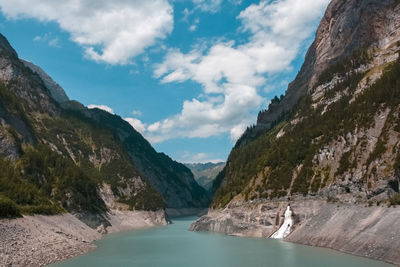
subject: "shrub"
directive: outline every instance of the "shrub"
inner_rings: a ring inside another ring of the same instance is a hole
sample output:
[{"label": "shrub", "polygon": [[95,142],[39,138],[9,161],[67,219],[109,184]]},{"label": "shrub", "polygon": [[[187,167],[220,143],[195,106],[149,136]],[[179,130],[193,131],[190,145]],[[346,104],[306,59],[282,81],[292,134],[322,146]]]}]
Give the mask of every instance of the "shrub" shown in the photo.
[{"label": "shrub", "polygon": [[389,205],[392,206],[400,205],[400,194],[396,194],[396,195],[389,199]]},{"label": "shrub", "polygon": [[1,194],[0,195],[0,218],[10,218],[21,217],[20,211],[14,201],[13,201]]}]

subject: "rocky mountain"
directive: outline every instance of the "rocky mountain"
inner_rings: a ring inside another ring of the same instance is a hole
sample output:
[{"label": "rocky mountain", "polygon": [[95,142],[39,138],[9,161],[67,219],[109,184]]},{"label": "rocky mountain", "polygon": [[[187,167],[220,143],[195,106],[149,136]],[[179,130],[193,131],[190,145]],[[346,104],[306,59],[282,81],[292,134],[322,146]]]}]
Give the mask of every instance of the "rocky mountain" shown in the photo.
[{"label": "rocky mountain", "polygon": [[387,207],[400,204],[399,186],[400,156],[400,2],[393,0],[332,0],[317,30],[315,40],[307,52],[304,64],[296,78],[289,86],[284,97],[274,99],[268,108],[259,113],[257,124],[246,131],[230,153],[226,166],[213,184],[214,197],[211,211],[192,226],[192,230],[212,230],[231,234],[257,236],[270,236],[281,226],[285,210],[290,203],[295,224],[287,240],[312,245],[325,246],[360,255],[400,264],[400,243],[392,237],[400,235],[400,228],[393,225],[400,217],[400,209]]},{"label": "rocky mountain", "polygon": [[[335,196],[347,187],[358,195],[360,191],[362,200],[372,199],[375,187],[382,188],[388,194],[379,198],[389,198],[398,188],[398,178],[396,174],[397,142],[398,138],[396,129],[398,108],[396,101],[398,80],[396,76],[399,48],[399,15],[396,11],[398,7],[394,1],[381,1],[332,1],[317,31],[315,40],[308,51],[305,62],[295,80],[290,84],[284,97],[259,114],[257,125],[246,132],[230,154],[221,187],[219,188],[214,201],[215,206],[225,205],[239,194],[246,199],[289,197],[294,194],[306,195],[327,193],[335,187]],[[387,188],[383,184],[383,180],[387,181]],[[382,163],[387,167],[382,170]]]},{"label": "rocky mountain", "polygon": [[66,211],[81,214],[90,223],[92,215],[103,214],[111,209],[156,210],[166,208],[205,208],[209,202],[207,192],[196,183],[190,170],[183,165],[174,161],[164,154],[156,152],[147,141],[128,123],[118,116],[96,109],[88,109],[78,102],[69,100],[63,89],[42,70],[31,63],[21,60],[4,36],[0,35],[0,195],[1,217],[13,216],[21,214],[54,214]]},{"label": "rocky mountain", "polygon": [[222,170],[224,168],[225,164],[224,162],[214,163],[208,162],[210,163],[189,163],[185,164],[192,172],[194,176],[194,177],[198,184],[207,190],[210,190],[212,186],[213,182],[217,176]]},{"label": "rocky mountain", "polygon": [[47,89],[49,90],[52,98],[59,103],[63,103],[69,101],[69,99],[65,92],[63,88],[58,84],[49,76],[38,66],[30,62],[25,60],[21,60],[24,65],[30,69],[35,73],[39,75]]}]

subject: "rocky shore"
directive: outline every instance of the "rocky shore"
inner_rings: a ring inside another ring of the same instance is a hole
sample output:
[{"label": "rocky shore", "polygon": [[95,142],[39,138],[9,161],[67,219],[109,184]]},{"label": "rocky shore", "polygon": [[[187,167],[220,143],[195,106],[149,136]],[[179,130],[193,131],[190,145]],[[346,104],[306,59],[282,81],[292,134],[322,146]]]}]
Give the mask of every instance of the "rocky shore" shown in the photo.
[{"label": "rocky shore", "polygon": [[[322,200],[310,199],[289,202],[294,213],[293,217],[294,225],[291,232],[285,239],[286,241],[308,245],[329,248],[348,253],[400,265],[400,227],[398,223],[400,219],[400,207],[370,206],[359,204],[328,203]],[[276,231],[283,222],[284,211],[289,203],[285,201],[243,203],[229,206],[222,210],[211,210],[191,225],[190,230],[195,231],[213,231],[236,236],[257,237],[268,238]]]},{"label": "rocky shore", "polygon": [[98,229],[89,227],[75,216],[71,214],[67,214],[52,216],[35,215],[11,220],[7,219],[0,220],[0,266],[44,266],[59,261],[86,253],[96,247],[92,242],[101,238],[103,234],[149,227],[168,224],[164,211],[131,211],[111,210],[106,216],[111,225],[105,227],[103,223]]}]

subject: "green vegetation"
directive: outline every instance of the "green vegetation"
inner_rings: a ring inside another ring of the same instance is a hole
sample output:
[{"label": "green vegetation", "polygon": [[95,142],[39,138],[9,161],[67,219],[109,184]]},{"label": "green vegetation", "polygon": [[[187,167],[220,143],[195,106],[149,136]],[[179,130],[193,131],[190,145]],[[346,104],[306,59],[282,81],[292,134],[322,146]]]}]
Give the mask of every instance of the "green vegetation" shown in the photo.
[{"label": "green vegetation", "polygon": [[142,210],[155,211],[160,209],[161,208],[165,208],[165,203],[161,196],[152,188],[150,186],[146,186],[146,187],[140,190],[133,196],[126,200],[126,199],[121,200],[122,203],[125,203],[129,205],[129,209],[131,210],[135,209],[138,210]]},{"label": "green vegetation", "polygon": [[97,184],[70,160],[52,151],[44,145],[40,145],[36,148],[29,146],[24,147],[24,153],[20,159],[15,162],[0,160],[0,186],[2,194],[17,204],[18,211],[25,214],[32,214],[36,213],[49,215],[66,211],[64,210],[101,212],[106,210],[105,205],[97,193]]},{"label": "green vegetation", "polygon": [[[35,146],[23,144],[15,130],[11,127],[7,130],[20,147],[21,157],[15,161],[9,161],[0,158],[0,194],[9,201],[3,202],[11,208],[5,209],[3,216],[15,216],[15,214],[56,214],[67,211],[101,213],[107,210],[105,204],[99,195],[98,189],[104,182],[110,184],[115,194],[122,199],[119,188],[126,188],[128,179],[142,177],[132,164],[122,145],[116,138],[112,131],[77,113],[65,111],[57,116],[50,116],[45,113],[27,112],[23,101],[18,102],[18,99],[8,92],[7,87],[0,86],[0,103],[28,124],[34,133],[47,143],[51,143],[59,152],[55,152],[42,142]],[[158,193],[152,189],[146,189],[150,200],[138,193],[137,195],[141,200],[134,203],[133,208],[153,209],[165,207]],[[91,156],[96,157],[97,165],[90,162]],[[8,101],[5,103],[3,96]],[[14,206],[9,204],[14,202]],[[17,212],[13,212],[13,207]],[[75,162],[70,158],[74,158]]]},{"label": "green vegetation", "polygon": [[359,50],[350,56],[338,61],[332,65],[322,72],[320,76],[317,85],[323,84],[329,82],[336,76],[342,77],[346,75],[351,71],[358,69],[361,66],[370,62],[371,58],[370,53],[366,50]]},{"label": "green vegetation", "polygon": [[389,205],[392,206],[400,205],[400,194],[396,194],[396,195],[389,199]]},{"label": "green vegetation", "polygon": [[377,158],[383,154],[386,150],[385,146],[381,138],[377,140],[377,142],[375,147],[372,153],[370,154],[368,159],[367,160],[367,166],[369,166],[373,160],[377,159]]},{"label": "green vegetation", "polygon": [[335,176],[339,176],[343,174],[350,169],[351,164],[350,162],[350,158],[353,152],[353,150],[348,150],[350,151],[345,152],[342,156],[339,163],[339,167],[336,172],[335,175]]},{"label": "green vegetation", "polygon": [[[292,188],[292,193],[308,194],[310,189],[314,191],[321,186],[322,178],[318,177],[314,178],[314,182],[311,186],[312,177],[320,175],[314,168],[313,158],[320,148],[328,144],[337,138],[357,129],[367,129],[373,126],[376,114],[385,109],[395,107],[400,104],[400,61],[395,62],[386,68],[381,78],[359,95],[350,103],[358,84],[364,76],[364,73],[354,73],[353,70],[368,61],[369,57],[367,52],[360,52],[328,69],[321,77],[320,82],[328,82],[336,73],[345,79],[323,97],[330,98],[340,92],[341,98],[329,106],[326,112],[322,114],[322,107],[312,108],[312,100],[310,95],[304,96],[299,102],[293,113],[280,123],[270,130],[249,141],[245,145],[234,148],[230,154],[225,172],[224,178],[218,177],[218,181],[224,181],[214,196],[213,207],[224,206],[236,195],[242,192],[251,179],[260,173],[264,173],[263,185],[257,188],[259,195],[271,198],[278,196],[289,189],[293,174],[298,166],[302,166]],[[342,174],[352,167],[351,158],[352,150],[343,155],[337,175]],[[377,157],[384,152],[384,140],[377,144],[376,151],[372,157]],[[277,140],[276,135],[282,127],[285,127],[285,134]],[[288,123],[293,119],[295,114],[301,121],[294,125]],[[327,184],[328,177],[325,177],[323,184]],[[269,171],[264,171],[267,166]]]},{"label": "green vegetation", "polygon": [[0,195],[0,218],[10,218],[21,217],[20,211],[14,201],[13,201],[1,194]]}]

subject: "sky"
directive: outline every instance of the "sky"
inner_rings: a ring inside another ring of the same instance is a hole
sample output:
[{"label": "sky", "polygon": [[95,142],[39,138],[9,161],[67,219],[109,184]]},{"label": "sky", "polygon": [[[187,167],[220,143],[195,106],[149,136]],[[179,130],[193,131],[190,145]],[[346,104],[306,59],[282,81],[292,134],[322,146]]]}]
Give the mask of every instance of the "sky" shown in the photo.
[{"label": "sky", "polygon": [[293,80],[301,66],[306,52],[313,39],[320,20],[330,0],[115,0],[0,0],[0,31],[9,41],[21,58],[28,60],[39,66],[63,87],[70,99],[77,100],[90,108],[100,108],[124,118],[152,144],[157,151],[164,152],[179,162],[217,162],[226,160],[232,147],[247,127],[256,123],[257,114],[262,109],[266,109],[273,96],[284,94],[289,82]]}]

